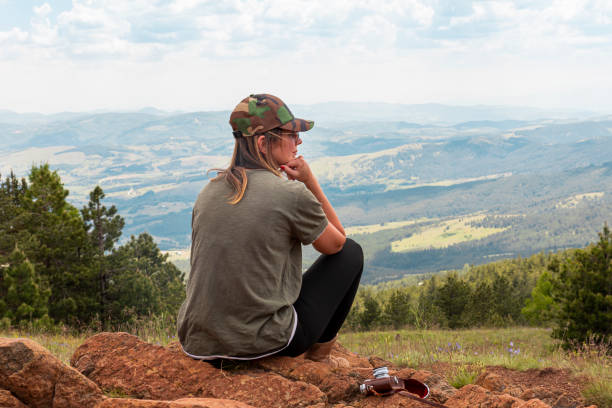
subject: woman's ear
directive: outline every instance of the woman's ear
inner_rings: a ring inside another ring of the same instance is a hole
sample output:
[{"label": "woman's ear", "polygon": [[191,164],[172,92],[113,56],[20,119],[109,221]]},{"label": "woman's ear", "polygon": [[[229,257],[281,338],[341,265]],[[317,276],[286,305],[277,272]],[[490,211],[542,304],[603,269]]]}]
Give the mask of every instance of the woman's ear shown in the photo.
[{"label": "woman's ear", "polygon": [[266,139],[264,135],[260,135],[257,139],[257,144],[258,148],[262,154],[265,154],[266,152],[265,139]]}]

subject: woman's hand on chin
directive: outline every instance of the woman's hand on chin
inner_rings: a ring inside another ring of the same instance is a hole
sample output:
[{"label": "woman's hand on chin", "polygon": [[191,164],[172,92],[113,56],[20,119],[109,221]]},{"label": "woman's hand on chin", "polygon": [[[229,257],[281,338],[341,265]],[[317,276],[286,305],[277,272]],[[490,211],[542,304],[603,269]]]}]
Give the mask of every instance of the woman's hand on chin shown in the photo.
[{"label": "woman's hand on chin", "polygon": [[314,177],[308,164],[304,158],[301,155],[293,159],[280,166],[281,170],[285,172],[290,180],[297,180],[307,185],[314,179]]}]

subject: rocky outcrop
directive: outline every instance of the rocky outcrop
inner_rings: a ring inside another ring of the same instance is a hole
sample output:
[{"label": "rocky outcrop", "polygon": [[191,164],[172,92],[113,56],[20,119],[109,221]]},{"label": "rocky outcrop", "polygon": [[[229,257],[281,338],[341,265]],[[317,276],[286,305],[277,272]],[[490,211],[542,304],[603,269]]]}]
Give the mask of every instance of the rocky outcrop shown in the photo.
[{"label": "rocky outcrop", "polygon": [[186,398],[170,401],[141,400],[122,398],[107,398],[98,386],[75,369],[67,366],[40,345],[28,339],[12,339],[0,338],[0,407],[7,408],[142,408],[252,408],[252,406],[238,401],[219,399],[194,399]]},{"label": "rocky outcrop", "polygon": [[[359,393],[358,385],[371,375],[372,368],[385,361],[360,357],[337,345],[332,354],[348,359],[350,368],[332,368],[326,364],[295,358],[279,357],[238,364],[230,368],[218,369],[205,362],[194,360],[184,355],[177,344],[161,347],[144,342],[126,333],[102,333],[86,340],[75,352],[69,368],[36,343],[26,339],[0,339],[0,407],[31,408],[45,407],[138,408],[207,408],[290,407],[318,408],[427,407],[420,402],[398,395],[383,398],[374,396],[364,397]],[[457,390],[451,386],[439,375],[426,371],[409,369],[395,370],[391,366],[391,373],[402,378],[413,378],[428,384],[431,391],[431,400],[452,408],[474,407],[525,408],[542,408],[552,406],[539,399],[548,397],[539,388],[523,392],[521,396],[505,394],[503,381],[494,376],[478,378],[482,385],[468,385]]]},{"label": "rocky outcrop", "polygon": [[236,374],[217,369],[208,363],[191,359],[174,347],[170,349],[146,343],[127,333],[102,333],[88,339],[76,350],[71,359],[71,365],[106,390],[116,390],[124,394],[137,398],[172,400],[185,397],[200,397],[230,399],[267,407],[304,407],[326,401],[325,394],[315,386],[302,381],[291,381],[278,374],[265,372],[261,370],[243,374]]},{"label": "rocky outcrop", "polygon": [[65,365],[45,349],[33,341],[26,339],[0,339],[0,388],[11,392],[14,397],[29,407],[53,407],[78,408],[88,406],[94,406],[102,400],[102,392],[96,384],[82,375],[74,369]]}]

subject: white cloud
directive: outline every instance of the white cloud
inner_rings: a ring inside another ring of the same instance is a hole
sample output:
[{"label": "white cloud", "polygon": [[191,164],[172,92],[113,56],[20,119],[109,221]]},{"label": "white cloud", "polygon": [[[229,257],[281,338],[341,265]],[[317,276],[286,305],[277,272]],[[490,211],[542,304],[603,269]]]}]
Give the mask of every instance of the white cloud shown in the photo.
[{"label": "white cloud", "polygon": [[27,40],[29,36],[28,32],[26,32],[18,28],[14,28],[9,31],[1,32],[0,30],[0,44],[13,42],[22,43]]},{"label": "white cloud", "polygon": [[48,47],[58,43],[58,27],[52,25],[48,16],[52,11],[51,7],[48,3],[44,3],[43,5],[33,8],[35,16],[31,20],[31,34],[30,39],[34,46]]},{"label": "white cloud", "polygon": [[220,2],[209,0],[132,0],[74,0],[70,9],[59,13],[47,3],[31,9],[30,26],[0,31],[0,87],[10,90],[2,108],[54,111],[155,105],[171,109],[230,107],[251,91],[275,90],[302,103],[342,99],[412,102],[477,102],[519,103],[555,93],[572,92],[584,94],[583,100],[595,105],[604,99],[610,81],[603,73],[612,66],[612,2],[604,0],[583,1],[523,2],[506,0],[457,2],[437,0],[230,0]]},{"label": "white cloud", "polygon": [[45,17],[51,13],[51,7],[48,3],[44,3],[44,4],[38,7],[34,7],[33,9],[35,14],[40,17]]}]

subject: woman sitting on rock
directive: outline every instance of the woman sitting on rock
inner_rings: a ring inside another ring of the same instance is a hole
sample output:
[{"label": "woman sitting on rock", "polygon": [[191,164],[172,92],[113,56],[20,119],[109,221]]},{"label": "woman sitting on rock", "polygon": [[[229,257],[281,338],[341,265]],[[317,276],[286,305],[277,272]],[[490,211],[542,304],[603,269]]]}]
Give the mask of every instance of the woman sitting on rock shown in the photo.
[{"label": "woman sitting on rock", "polygon": [[[363,254],[360,246],[346,237],[341,223],[304,158],[295,154],[302,141],[298,133],[310,130],[315,123],[294,117],[282,100],[268,93],[248,96],[236,106],[230,117],[235,143],[231,164],[203,188],[194,205],[192,219],[191,269],[187,286],[187,296],[178,314],[178,335],[184,352],[193,358],[205,360],[233,359],[248,360],[274,355],[297,356],[305,353],[306,358],[339,366],[349,365],[345,359],[329,356],[337,334],[348,314],[357,291],[363,267]],[[302,245],[310,244],[323,255],[302,275]]]}]

